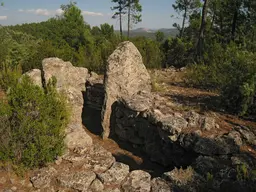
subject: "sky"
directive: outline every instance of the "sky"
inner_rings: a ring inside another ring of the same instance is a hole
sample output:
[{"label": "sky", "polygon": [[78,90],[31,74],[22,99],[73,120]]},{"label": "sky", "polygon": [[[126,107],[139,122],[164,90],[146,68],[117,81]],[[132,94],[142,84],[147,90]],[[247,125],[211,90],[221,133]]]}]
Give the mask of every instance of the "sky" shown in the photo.
[{"label": "sky", "polygon": [[[0,0],[0,2],[4,1],[4,7],[0,7],[0,25],[12,25],[26,23],[46,21],[46,20],[59,14],[61,14],[60,5],[69,3],[69,0]],[[142,14],[142,22],[132,27],[135,28],[140,28],[140,27],[152,29],[167,28],[172,28],[174,22],[180,23],[181,20],[175,12],[172,7],[175,0],[140,0],[143,9]],[[98,26],[104,23],[108,23],[113,25],[115,29],[119,29],[119,24],[118,20],[112,19],[113,11],[109,8],[115,5],[109,0],[76,0],[78,6],[82,11],[85,21],[92,26]],[[171,15],[175,15],[175,17],[171,17]],[[124,30],[126,27],[124,24]]]}]

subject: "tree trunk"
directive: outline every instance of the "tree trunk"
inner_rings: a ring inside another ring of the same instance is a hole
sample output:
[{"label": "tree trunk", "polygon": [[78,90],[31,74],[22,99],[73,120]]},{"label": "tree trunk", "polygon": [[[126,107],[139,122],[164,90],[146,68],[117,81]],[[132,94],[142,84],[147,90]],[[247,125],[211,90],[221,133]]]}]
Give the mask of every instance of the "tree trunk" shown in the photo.
[{"label": "tree trunk", "polygon": [[183,36],[185,24],[186,19],[187,15],[187,8],[185,8],[184,12],[185,10],[183,18],[182,26],[180,34],[181,39]]},{"label": "tree trunk", "polygon": [[199,34],[197,45],[197,56],[199,57],[199,61],[202,57],[203,53],[204,37],[204,34],[206,25],[207,17],[207,12],[209,0],[204,0],[204,4],[202,12],[202,17],[200,29]]},{"label": "tree trunk", "polygon": [[123,37],[122,26],[122,11],[120,11],[119,14],[120,30],[120,34],[122,40]]},{"label": "tree trunk", "polygon": [[128,34],[127,35],[129,40],[130,34],[130,24],[131,10],[131,0],[128,0]]}]

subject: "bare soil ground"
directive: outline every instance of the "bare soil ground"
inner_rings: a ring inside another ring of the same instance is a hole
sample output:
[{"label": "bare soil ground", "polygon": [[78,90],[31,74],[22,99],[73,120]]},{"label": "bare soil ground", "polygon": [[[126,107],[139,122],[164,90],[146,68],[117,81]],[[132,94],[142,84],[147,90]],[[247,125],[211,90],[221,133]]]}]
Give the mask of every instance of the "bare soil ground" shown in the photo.
[{"label": "bare soil ground", "polygon": [[194,110],[200,113],[205,114],[209,114],[219,118],[227,123],[224,127],[228,126],[232,127],[235,125],[240,125],[247,126],[251,128],[256,130],[256,122],[254,121],[246,120],[237,116],[228,113],[224,111],[224,110],[221,106],[219,93],[216,91],[209,91],[196,88],[188,87],[185,82],[185,71],[177,71],[174,69],[167,69],[163,70],[154,70],[150,71],[151,77],[153,80],[153,88],[156,87],[155,91],[166,98],[171,102],[178,104],[176,110],[180,111],[185,110]]}]

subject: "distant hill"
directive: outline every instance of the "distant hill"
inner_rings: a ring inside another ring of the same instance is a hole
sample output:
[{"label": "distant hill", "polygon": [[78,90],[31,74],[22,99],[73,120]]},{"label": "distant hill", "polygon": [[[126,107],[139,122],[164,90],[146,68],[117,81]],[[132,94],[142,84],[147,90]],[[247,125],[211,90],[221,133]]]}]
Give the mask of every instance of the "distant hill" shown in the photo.
[{"label": "distant hill", "polygon": [[[157,29],[141,28],[136,28],[138,29],[131,30],[130,35],[132,37],[143,36],[154,39],[155,37],[155,33],[158,31],[160,31],[164,33],[165,35],[165,37],[174,37],[178,34],[178,30],[174,28],[163,28]],[[123,31],[124,35],[128,34],[127,33],[127,31]],[[119,32],[117,29],[116,32]]]}]

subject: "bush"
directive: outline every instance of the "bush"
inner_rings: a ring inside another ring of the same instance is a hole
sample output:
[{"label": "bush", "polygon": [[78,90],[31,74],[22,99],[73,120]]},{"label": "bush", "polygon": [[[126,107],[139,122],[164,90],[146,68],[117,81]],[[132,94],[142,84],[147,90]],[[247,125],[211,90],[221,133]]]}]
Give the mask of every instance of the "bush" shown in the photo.
[{"label": "bush", "polygon": [[8,89],[9,88],[15,86],[17,84],[18,80],[21,76],[21,69],[18,67],[12,68],[3,66],[0,66],[0,89],[7,91]]},{"label": "bush", "polygon": [[221,92],[223,103],[229,111],[234,112],[240,115],[244,115],[250,113],[255,114],[253,107],[255,105],[256,87],[256,54],[246,53],[248,52],[243,52],[236,55],[231,62],[227,67],[227,75],[226,81],[222,87]]},{"label": "bush", "polygon": [[166,66],[173,66],[179,68],[183,67],[189,64],[193,63],[193,50],[192,52],[193,47],[193,43],[180,38],[172,38],[174,39],[169,39],[164,42],[163,47],[165,53],[166,61]]},{"label": "bush", "polygon": [[64,146],[64,128],[68,122],[68,111],[65,100],[56,91],[54,87],[54,81],[50,81],[45,90],[35,85],[34,86],[26,75],[18,84],[10,90],[7,96],[8,100],[8,104],[2,102],[0,108],[5,109],[0,111],[0,118],[5,122],[0,124],[0,132],[5,133],[4,142],[1,136],[0,151],[0,160],[11,160],[14,164],[30,168],[44,165],[45,163],[53,161],[56,157],[62,153]]},{"label": "bush", "polygon": [[160,46],[159,42],[143,37],[138,37],[130,39],[134,44],[137,48],[141,54],[143,59],[143,63],[145,64],[146,68],[150,69],[155,68],[161,68],[164,56],[164,55],[161,49],[160,50]]},{"label": "bush", "polygon": [[186,75],[187,78],[190,84],[201,87],[209,89],[216,89],[220,91],[223,105],[229,111],[240,115],[251,114],[255,114],[255,109],[252,107],[255,106],[256,80],[256,54],[245,51],[240,50],[232,44],[225,48],[217,45],[213,45],[217,49],[212,49],[211,53],[207,55],[205,63],[190,66]]}]

